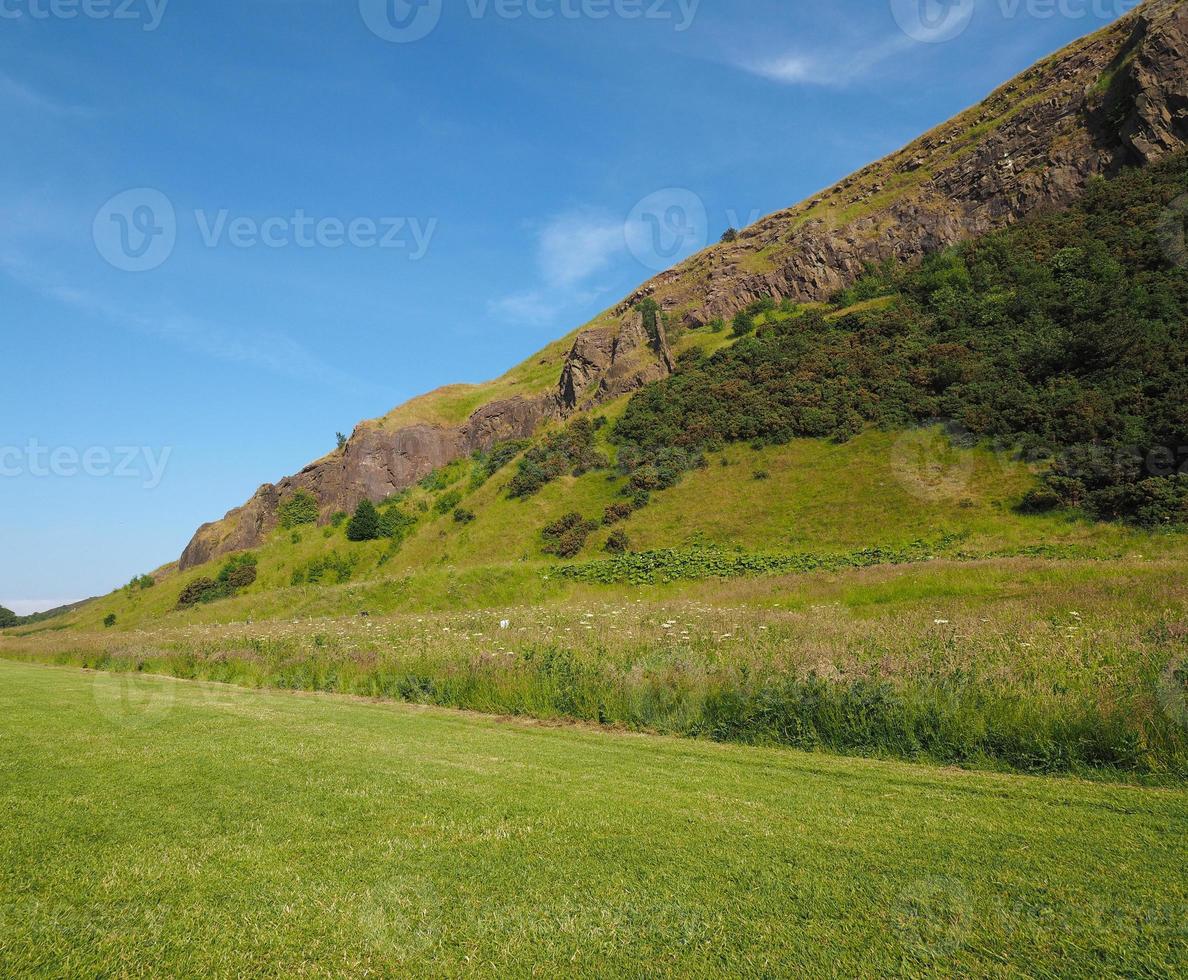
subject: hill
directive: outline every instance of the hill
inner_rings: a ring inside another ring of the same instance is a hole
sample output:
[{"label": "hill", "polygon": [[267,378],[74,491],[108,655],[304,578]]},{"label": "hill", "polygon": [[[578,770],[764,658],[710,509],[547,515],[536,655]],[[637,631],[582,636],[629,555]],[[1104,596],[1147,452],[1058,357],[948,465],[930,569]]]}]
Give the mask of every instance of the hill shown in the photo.
[{"label": "hill", "polygon": [[[743,290],[730,318],[684,315],[658,279],[608,325],[581,330],[495,385],[512,398],[483,403],[495,388],[449,388],[361,428],[341,452],[262,492],[250,507],[196,539],[185,560],[60,616],[3,630],[0,651],[5,657],[268,686],[354,693],[502,713],[583,720],[658,732],[1036,772],[1080,772],[1160,781],[1188,775],[1188,640],[1182,570],[1188,551],[1188,387],[1188,262],[1184,250],[1188,155],[1151,135],[1180,133],[1184,118],[1176,66],[1188,45],[1186,4],[1155,3],[1021,76],[1071,91],[1102,58],[1110,67],[1067,104],[1054,96],[1042,103],[1088,165],[1071,200],[1003,197],[991,230],[936,249],[867,261],[814,300]],[[1162,121],[1137,144],[1130,110]],[[1088,125],[1109,98],[1116,132]],[[1022,109],[981,137],[1007,135]],[[395,480],[387,452],[407,468]]]},{"label": "hill", "polygon": [[[617,398],[672,372],[678,343],[667,335],[728,318],[764,296],[799,303],[823,301],[854,282],[869,264],[890,260],[907,262],[1016,221],[1038,209],[1071,204],[1094,177],[1116,174],[1123,166],[1151,163],[1183,147],[1188,135],[1188,15],[1181,0],[1147,0],[1138,10],[1028,70],[990,95],[983,103],[804,203],[761,220],[733,241],[712,247],[649,282],[613,308],[488,385],[445,388],[357,427],[347,445],[277,484],[265,484],[248,503],[198,531],[179,560],[183,571],[237,550],[256,547],[276,525],[281,500],[300,488],[315,494],[323,521],[368,499],[377,502],[410,487],[436,469],[505,440],[528,438],[548,425]],[[637,308],[647,298],[659,306],[658,330],[646,331]]]}]

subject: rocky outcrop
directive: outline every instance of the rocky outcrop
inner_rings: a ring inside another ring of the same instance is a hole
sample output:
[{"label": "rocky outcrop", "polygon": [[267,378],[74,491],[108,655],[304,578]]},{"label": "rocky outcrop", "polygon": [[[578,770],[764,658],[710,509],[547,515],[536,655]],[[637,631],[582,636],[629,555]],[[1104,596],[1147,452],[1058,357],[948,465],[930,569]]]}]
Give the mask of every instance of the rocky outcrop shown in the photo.
[{"label": "rocky outcrop", "polygon": [[[729,317],[763,295],[803,302],[824,300],[859,277],[868,263],[889,259],[907,261],[1017,221],[1037,209],[1070,204],[1094,177],[1116,173],[1122,166],[1146,164],[1184,148],[1188,138],[1188,0],[1149,0],[1133,13],[1030,69],[966,113],[798,206],[762,219],[729,243],[713,246],[650,281],[574,340],[552,391],[488,403],[458,427],[418,424],[392,430],[369,422],[360,426],[343,449],[275,485],[264,485],[247,504],[199,530],[179,561],[184,570],[228,552],[257,546],[275,525],[278,502],[298,487],[316,493],[325,515],[354,508],[363,497],[377,501],[410,486],[437,468],[504,439],[528,437],[544,424],[624,395],[674,370],[664,320],[694,326]],[[637,309],[643,299],[653,299],[662,310],[651,325]]]},{"label": "rocky outcrop", "polygon": [[535,432],[542,423],[561,414],[555,397],[535,399],[512,399],[483,406],[462,426],[456,428],[416,425],[389,432],[370,424],[360,425],[342,449],[274,485],[263,485],[247,504],[228,513],[222,520],[201,526],[181,556],[179,567],[185,570],[231,552],[255,547],[276,527],[278,503],[297,489],[305,489],[317,496],[324,519],[339,511],[352,511],[364,498],[377,502],[412,485],[440,467],[507,439],[525,438]]},{"label": "rocky outcrop", "polygon": [[653,327],[654,335],[649,333],[642,313],[631,308],[622,312],[620,321],[616,326],[584,331],[576,338],[562,373],[558,393],[562,407],[569,412],[593,406],[631,392],[670,373],[675,366],[662,321],[658,319]]}]

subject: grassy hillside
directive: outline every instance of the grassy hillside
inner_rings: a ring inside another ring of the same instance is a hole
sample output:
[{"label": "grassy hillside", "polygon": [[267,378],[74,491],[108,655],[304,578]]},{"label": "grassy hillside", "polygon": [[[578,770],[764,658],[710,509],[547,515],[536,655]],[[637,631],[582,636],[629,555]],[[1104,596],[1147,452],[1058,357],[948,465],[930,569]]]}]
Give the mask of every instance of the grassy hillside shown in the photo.
[{"label": "grassy hillside", "polygon": [[970,774],[507,723],[426,710],[0,663],[0,894],[4,894],[0,974],[88,976],[140,973],[290,976],[637,973],[642,962],[656,975],[1019,975],[1174,976],[1188,968],[1185,936],[1188,799],[1183,792]]}]

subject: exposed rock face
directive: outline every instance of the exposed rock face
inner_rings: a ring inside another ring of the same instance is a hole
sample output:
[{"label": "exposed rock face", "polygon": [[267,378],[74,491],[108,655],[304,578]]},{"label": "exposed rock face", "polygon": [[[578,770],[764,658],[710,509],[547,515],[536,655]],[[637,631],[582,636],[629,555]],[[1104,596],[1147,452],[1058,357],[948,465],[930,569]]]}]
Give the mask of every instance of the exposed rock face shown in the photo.
[{"label": "exposed rock face", "polygon": [[1188,145],[1188,0],[1149,0],[1129,16],[1025,72],[973,109],[801,205],[760,220],[732,242],[708,249],[646,284],[612,311],[606,323],[577,335],[553,391],[487,404],[457,428],[417,425],[391,432],[367,423],[358,428],[345,448],[273,486],[263,486],[247,504],[199,530],[179,561],[183,570],[228,552],[257,546],[275,525],[279,500],[301,486],[317,494],[324,515],[354,508],[363,497],[377,501],[410,486],[436,468],[505,439],[528,437],[546,423],[628,393],[671,372],[674,364],[660,316],[653,337],[635,307],[650,296],[675,320],[694,326],[729,317],[761,296],[819,302],[854,281],[871,261],[909,260],[1012,223],[1038,208],[1069,205],[1093,178],[1157,160]]},{"label": "exposed rock face", "polygon": [[528,437],[546,420],[560,416],[557,400],[551,396],[537,400],[517,399],[489,404],[475,413],[464,426],[452,429],[423,425],[412,426],[388,433],[369,425],[361,425],[342,450],[304,468],[299,474],[260,488],[248,503],[228,513],[222,520],[202,526],[182,554],[178,567],[185,570],[230,552],[256,547],[277,525],[278,503],[297,489],[307,489],[318,498],[324,518],[338,511],[351,511],[365,498],[377,502],[410,486],[438,468],[503,440]]},{"label": "exposed rock face", "polygon": [[656,322],[656,336],[649,336],[642,313],[630,309],[624,311],[619,326],[587,330],[578,335],[564,367],[559,386],[560,403],[567,412],[590,407],[633,391],[670,373],[675,366],[662,322]]}]

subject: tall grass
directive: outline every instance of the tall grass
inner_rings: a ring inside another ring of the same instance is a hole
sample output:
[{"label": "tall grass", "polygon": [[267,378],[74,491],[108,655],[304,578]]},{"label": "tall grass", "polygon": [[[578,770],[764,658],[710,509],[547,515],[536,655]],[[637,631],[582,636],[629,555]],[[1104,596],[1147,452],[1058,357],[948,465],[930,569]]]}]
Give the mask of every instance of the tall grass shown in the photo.
[{"label": "tall grass", "polygon": [[1173,667],[1188,662],[1188,630],[1162,612],[1130,615],[1120,607],[1130,599],[1119,594],[1114,607],[1092,617],[1054,611],[1032,597],[981,609],[975,600],[947,603],[948,619],[922,617],[916,609],[860,619],[841,606],[814,607],[804,611],[722,609],[683,601],[660,605],[623,601],[579,611],[510,609],[508,629],[491,613],[193,627],[118,635],[60,634],[4,640],[0,652],[5,657],[115,671],[157,673],[247,686],[342,693],[508,715],[572,720],[709,739],[1039,773],[1106,772],[1188,779],[1188,728],[1182,688],[1188,673]]}]

